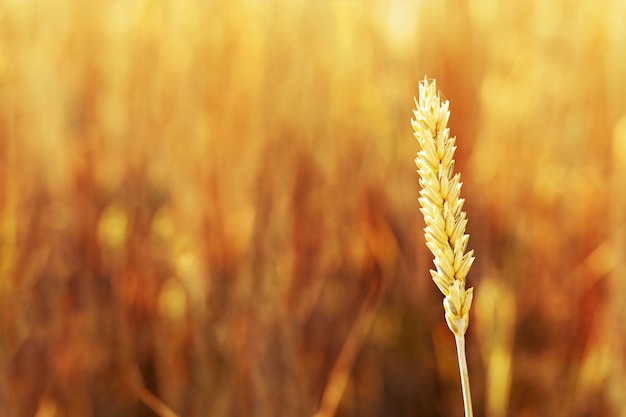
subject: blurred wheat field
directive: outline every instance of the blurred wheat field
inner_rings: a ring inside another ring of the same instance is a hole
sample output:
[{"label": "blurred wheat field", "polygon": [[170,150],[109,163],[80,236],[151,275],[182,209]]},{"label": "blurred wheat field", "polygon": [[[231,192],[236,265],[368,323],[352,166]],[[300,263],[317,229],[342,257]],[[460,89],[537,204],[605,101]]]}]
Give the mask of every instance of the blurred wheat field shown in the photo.
[{"label": "blurred wheat field", "polygon": [[626,4],[622,1],[371,0],[97,1],[4,1],[0,5],[0,416],[156,416],[163,404],[179,416],[450,416],[463,414],[454,341],[445,324],[439,293],[430,280],[431,258],[424,244],[414,162],[417,147],[409,122],[419,80],[428,74],[450,102],[452,135],[457,136],[456,167],[462,176],[470,242],[477,259],[467,279],[476,292],[467,338],[468,364],[477,416],[618,416],[626,413],[626,269]]}]

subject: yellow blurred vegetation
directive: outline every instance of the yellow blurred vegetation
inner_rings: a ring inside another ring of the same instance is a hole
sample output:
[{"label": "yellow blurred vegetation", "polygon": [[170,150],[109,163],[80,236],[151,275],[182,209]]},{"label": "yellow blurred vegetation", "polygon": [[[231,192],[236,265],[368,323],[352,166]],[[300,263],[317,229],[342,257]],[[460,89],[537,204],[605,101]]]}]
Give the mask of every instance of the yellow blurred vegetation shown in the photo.
[{"label": "yellow blurred vegetation", "polygon": [[626,414],[626,266],[624,262],[626,205],[626,4],[620,0],[536,0],[501,2],[494,0],[197,0],[59,1],[3,0],[0,4],[0,416],[48,416],[450,416],[463,414],[453,339],[442,318],[441,297],[430,281],[431,259],[424,244],[414,160],[417,149],[409,121],[419,79],[433,77],[451,105],[450,131],[457,137],[456,168],[463,176],[470,241],[477,260],[467,279],[476,292],[466,340],[475,414],[489,416],[616,416]]}]

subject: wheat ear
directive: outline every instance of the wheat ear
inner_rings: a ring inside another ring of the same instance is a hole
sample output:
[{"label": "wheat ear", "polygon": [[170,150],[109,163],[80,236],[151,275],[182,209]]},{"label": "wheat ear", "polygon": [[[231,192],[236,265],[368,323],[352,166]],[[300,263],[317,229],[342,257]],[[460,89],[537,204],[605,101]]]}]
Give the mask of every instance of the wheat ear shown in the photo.
[{"label": "wheat ear", "polygon": [[450,138],[450,130],[446,127],[450,113],[448,100],[442,101],[434,80],[430,82],[425,78],[419,85],[419,101],[415,99],[416,109],[411,123],[416,137],[421,148],[415,160],[420,178],[421,191],[419,200],[426,225],[424,229],[426,244],[434,256],[435,270],[430,271],[433,280],[444,296],[445,319],[455,337],[460,370],[465,412],[466,417],[473,416],[466,358],[464,337],[469,321],[469,312],[473,297],[473,288],[465,289],[465,278],[474,260],[473,250],[466,252],[469,235],[464,232],[467,222],[466,214],[462,210],[464,199],[460,198],[461,183],[459,174],[454,174],[455,137]]}]

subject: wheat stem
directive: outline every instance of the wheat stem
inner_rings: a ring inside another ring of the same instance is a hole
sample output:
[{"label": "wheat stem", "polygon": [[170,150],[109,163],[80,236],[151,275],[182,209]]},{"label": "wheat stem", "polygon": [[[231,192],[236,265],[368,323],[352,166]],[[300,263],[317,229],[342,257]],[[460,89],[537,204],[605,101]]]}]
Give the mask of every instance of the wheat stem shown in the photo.
[{"label": "wheat stem", "polygon": [[457,355],[459,364],[461,380],[465,414],[466,417],[473,417],[473,413],[471,395],[470,391],[469,376],[466,358],[465,349],[465,339],[463,335],[459,336],[455,334],[455,338],[457,350]]},{"label": "wheat stem", "polygon": [[419,200],[426,225],[424,229],[426,244],[434,256],[435,270],[430,271],[433,280],[444,296],[443,302],[446,322],[455,336],[460,370],[466,417],[473,417],[465,349],[464,335],[469,323],[469,312],[473,297],[473,288],[465,289],[465,278],[474,260],[473,250],[466,252],[469,235],[464,232],[467,221],[466,214],[462,210],[464,201],[460,196],[461,185],[460,174],[454,174],[454,165],[455,137],[451,138],[447,122],[450,114],[448,101],[442,101],[435,82],[429,82],[426,78],[419,84],[419,99],[415,103],[414,117],[411,121],[415,136],[421,148],[415,160],[420,178],[421,191]]}]

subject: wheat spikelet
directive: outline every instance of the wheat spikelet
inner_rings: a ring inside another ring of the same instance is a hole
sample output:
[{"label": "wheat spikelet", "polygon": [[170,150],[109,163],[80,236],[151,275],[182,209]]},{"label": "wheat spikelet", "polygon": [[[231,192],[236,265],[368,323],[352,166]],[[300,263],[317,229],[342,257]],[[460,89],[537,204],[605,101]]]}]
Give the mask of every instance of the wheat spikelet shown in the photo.
[{"label": "wheat spikelet", "polygon": [[465,290],[465,278],[474,260],[473,251],[465,252],[470,236],[464,232],[467,223],[466,214],[462,210],[464,199],[460,198],[461,183],[459,174],[454,174],[454,165],[455,137],[450,138],[450,130],[446,127],[449,116],[449,101],[442,102],[436,88],[436,82],[429,83],[425,78],[419,85],[419,103],[416,99],[415,119],[411,120],[415,135],[421,148],[415,160],[420,178],[421,191],[419,200],[426,224],[425,233],[426,244],[434,256],[435,270],[430,271],[434,282],[444,295],[444,308],[448,325],[455,335],[465,334],[469,321],[469,312],[473,295],[473,288]]},{"label": "wheat spikelet", "polygon": [[450,114],[448,100],[443,102],[437,90],[435,81],[429,82],[426,78],[419,84],[419,101],[415,101],[416,107],[414,117],[411,121],[415,136],[421,148],[415,160],[420,178],[421,191],[419,200],[426,225],[424,229],[426,244],[434,256],[435,270],[430,271],[433,280],[445,297],[443,302],[447,324],[455,336],[459,364],[466,417],[473,416],[465,351],[465,341],[464,336],[469,323],[469,312],[473,297],[473,288],[465,289],[465,278],[474,260],[473,250],[466,252],[469,236],[465,231],[467,221],[466,214],[462,210],[464,201],[460,196],[461,185],[460,174],[454,174],[455,137],[451,138],[447,122]]}]

